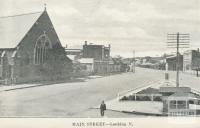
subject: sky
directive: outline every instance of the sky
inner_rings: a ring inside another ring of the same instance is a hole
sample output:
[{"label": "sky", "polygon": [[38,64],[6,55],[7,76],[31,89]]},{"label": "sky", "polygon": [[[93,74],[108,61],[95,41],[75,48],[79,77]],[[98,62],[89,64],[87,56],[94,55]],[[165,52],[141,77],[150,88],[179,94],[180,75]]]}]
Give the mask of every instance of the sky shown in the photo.
[{"label": "sky", "polygon": [[167,41],[167,33],[190,33],[190,49],[196,49],[200,47],[200,0],[5,0],[0,0],[0,16],[14,15],[24,13],[35,12],[44,10],[44,2],[47,6],[47,11],[52,21],[58,35],[63,46],[68,46],[68,48],[81,48],[81,47],[86,39],[89,43],[106,45],[111,44],[111,56],[120,55],[126,57],[133,57],[133,49],[135,52],[135,56],[159,56],[166,52],[171,52],[176,49],[168,49],[166,43]]}]

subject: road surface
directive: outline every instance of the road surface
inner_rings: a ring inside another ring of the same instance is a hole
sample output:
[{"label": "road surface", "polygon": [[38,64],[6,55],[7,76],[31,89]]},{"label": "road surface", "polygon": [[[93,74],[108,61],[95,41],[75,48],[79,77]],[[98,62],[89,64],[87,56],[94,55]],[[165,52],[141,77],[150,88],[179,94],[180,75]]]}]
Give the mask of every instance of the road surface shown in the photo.
[{"label": "road surface", "polygon": [[[83,82],[65,83],[56,84],[36,87],[2,92],[0,94],[0,117],[14,117],[18,116],[27,117],[100,117],[99,109],[91,109],[91,107],[99,105],[103,99],[104,100],[107,101],[115,98],[119,92],[125,91],[136,88],[141,87],[150,82],[155,82],[164,79],[164,72],[162,71],[147,69],[137,68],[135,73],[125,73],[114,75],[93,79],[88,79]],[[188,84],[194,83],[192,84],[199,89],[198,83],[200,83],[200,79],[193,76],[185,74],[181,76],[181,83]],[[106,117],[132,117],[137,115],[123,113],[119,112],[110,111],[106,111]],[[171,78],[175,76],[175,72],[171,72],[172,75],[170,75]]]}]

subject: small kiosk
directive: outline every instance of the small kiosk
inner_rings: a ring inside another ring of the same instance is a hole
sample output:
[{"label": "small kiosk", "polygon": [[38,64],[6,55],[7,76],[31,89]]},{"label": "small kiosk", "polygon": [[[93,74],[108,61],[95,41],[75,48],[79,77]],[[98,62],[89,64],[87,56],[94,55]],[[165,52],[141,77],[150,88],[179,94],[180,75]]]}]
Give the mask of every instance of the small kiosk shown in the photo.
[{"label": "small kiosk", "polygon": [[163,103],[163,113],[168,115],[171,116],[190,116],[199,115],[200,113],[200,96],[197,94],[191,91],[192,90],[188,87],[161,87],[160,89],[160,93],[164,96],[162,97]]}]

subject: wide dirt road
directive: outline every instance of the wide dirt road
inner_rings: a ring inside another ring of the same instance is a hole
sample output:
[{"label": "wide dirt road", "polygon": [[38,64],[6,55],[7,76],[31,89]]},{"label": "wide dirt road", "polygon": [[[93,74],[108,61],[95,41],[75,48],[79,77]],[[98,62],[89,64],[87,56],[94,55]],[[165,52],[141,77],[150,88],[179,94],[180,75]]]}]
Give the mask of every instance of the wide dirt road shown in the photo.
[{"label": "wide dirt road", "polygon": [[[146,85],[149,83],[158,81],[163,80],[164,76],[164,72],[160,71],[147,69],[137,68],[135,74],[130,72],[128,73],[119,74],[100,78],[85,80],[84,82],[66,83],[43,86],[10,91],[0,93],[0,116],[6,117],[11,116],[15,116],[52,117],[99,117],[99,110],[93,110],[89,108],[100,104],[102,100],[106,101],[117,97],[117,93]],[[193,76],[187,75],[183,75],[182,80],[184,79],[183,83],[191,83],[191,81],[199,85],[199,79]],[[134,115],[120,113],[118,112],[107,111],[108,117],[130,117]],[[174,77],[174,72],[172,72],[173,75],[169,77]],[[186,82],[184,80],[190,78]]]}]

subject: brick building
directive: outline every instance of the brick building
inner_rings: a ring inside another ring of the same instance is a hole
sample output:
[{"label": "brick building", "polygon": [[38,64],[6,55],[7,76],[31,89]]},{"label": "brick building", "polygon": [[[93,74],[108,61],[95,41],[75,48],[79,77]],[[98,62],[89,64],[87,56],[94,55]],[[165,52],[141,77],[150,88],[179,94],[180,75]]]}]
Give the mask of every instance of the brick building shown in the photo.
[{"label": "brick building", "polygon": [[64,48],[62,46],[58,37],[51,21],[45,8],[43,12],[30,13],[4,17],[0,17],[0,38],[1,42],[0,49],[0,77],[1,81],[5,81],[7,83],[18,83],[35,81],[50,80],[54,80],[69,77],[69,72],[70,74],[72,68],[72,64],[70,59],[66,57]]},{"label": "brick building", "polygon": [[107,45],[109,46],[107,47],[103,45],[88,44],[86,40],[84,46],[83,44],[82,57],[85,58],[93,58],[94,60],[94,64],[93,71],[94,69],[94,74],[104,74],[113,73],[122,72],[126,71],[127,65],[123,64],[123,62],[121,62],[119,63],[116,58],[112,58],[110,55],[110,53],[111,45]]},{"label": "brick building", "polygon": [[199,70],[200,68],[200,54],[199,50],[189,50],[185,52],[184,51],[183,58],[183,69],[184,71]]},{"label": "brick building", "polygon": [[96,60],[108,60],[110,57],[110,45],[107,47],[106,47],[103,45],[97,45],[91,44],[87,44],[87,41],[85,41],[85,44],[83,46],[83,58],[94,58]]}]

